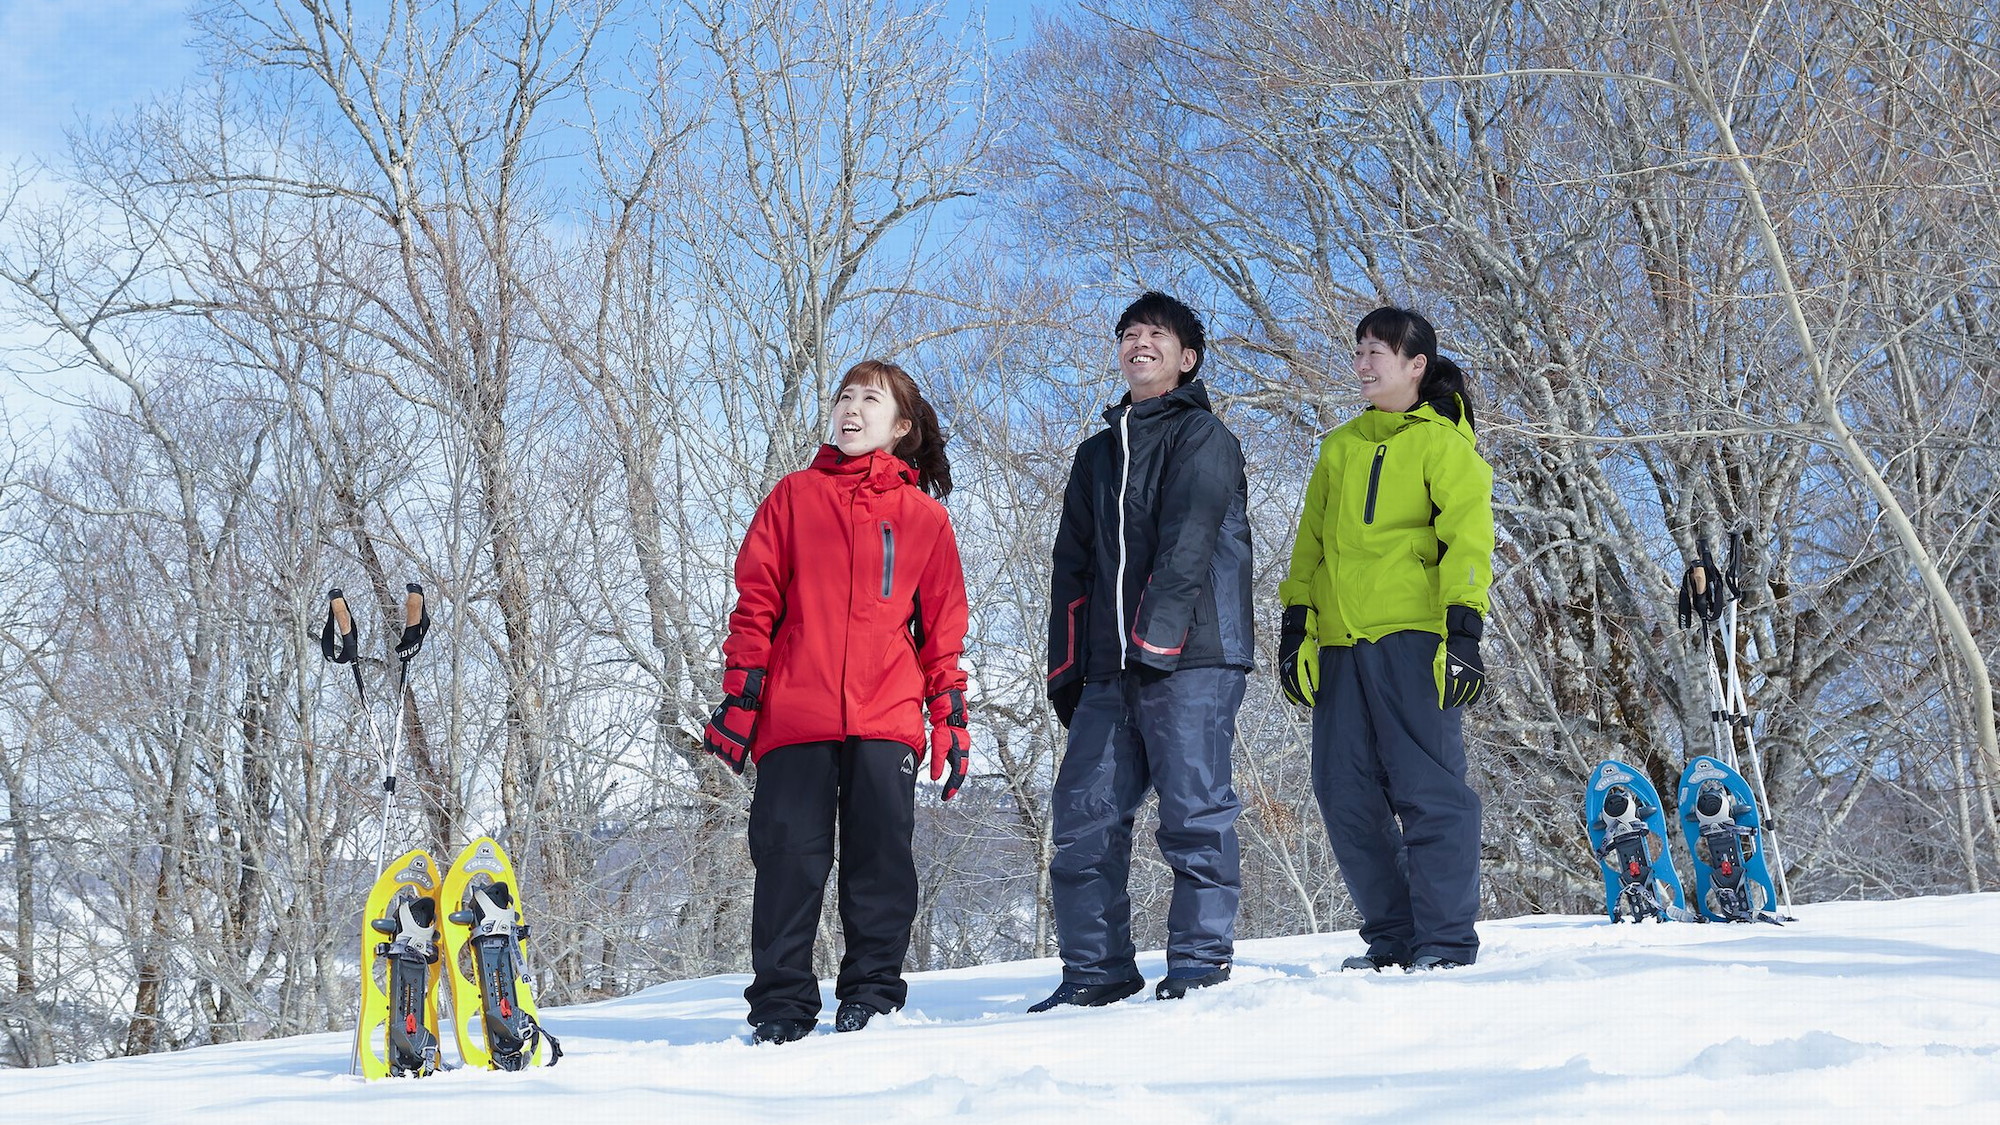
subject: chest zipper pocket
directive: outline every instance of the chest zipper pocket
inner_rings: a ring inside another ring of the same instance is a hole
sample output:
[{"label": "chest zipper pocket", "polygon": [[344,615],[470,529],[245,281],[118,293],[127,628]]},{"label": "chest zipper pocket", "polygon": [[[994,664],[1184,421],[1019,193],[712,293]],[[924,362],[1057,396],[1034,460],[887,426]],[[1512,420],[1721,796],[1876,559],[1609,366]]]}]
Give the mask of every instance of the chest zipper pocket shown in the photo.
[{"label": "chest zipper pocket", "polygon": [[895,549],[894,531],[890,522],[885,520],[880,522],[883,554],[881,596],[885,600],[891,597],[893,589],[893,573]]},{"label": "chest zipper pocket", "polygon": [[1383,444],[1378,446],[1375,452],[1370,473],[1364,513],[1364,524],[1373,524],[1380,480],[1387,447]]}]

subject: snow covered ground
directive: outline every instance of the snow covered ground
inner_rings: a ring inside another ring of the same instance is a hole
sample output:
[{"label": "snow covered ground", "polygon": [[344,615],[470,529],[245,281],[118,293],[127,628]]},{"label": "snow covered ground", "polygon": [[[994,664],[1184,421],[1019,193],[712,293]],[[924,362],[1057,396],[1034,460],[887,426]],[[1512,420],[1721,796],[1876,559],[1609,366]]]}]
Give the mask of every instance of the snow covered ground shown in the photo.
[{"label": "snow covered ground", "polygon": [[[1601,918],[1543,916],[1484,922],[1481,963],[1468,969],[1423,975],[1339,973],[1338,961],[1361,948],[1352,932],[1244,942],[1233,982],[1170,1004],[1139,997],[1109,1009],[1025,1013],[1059,978],[1055,961],[1022,962],[914,976],[909,1008],[862,1031],[773,1047],[748,1044],[740,975],[673,983],[621,999],[543,1013],[569,1053],[558,1067],[517,1074],[458,1071],[368,1084],[347,1075],[349,1039],[333,1033],[0,1075],[0,1122],[29,1122],[516,1122],[562,1125],[623,1123],[931,1121],[1114,1123],[1529,1120],[1829,1122],[2000,1121],[2000,894],[1801,906],[1792,926],[1610,925]],[[1140,959],[1150,979],[1164,969],[1158,953]]]}]

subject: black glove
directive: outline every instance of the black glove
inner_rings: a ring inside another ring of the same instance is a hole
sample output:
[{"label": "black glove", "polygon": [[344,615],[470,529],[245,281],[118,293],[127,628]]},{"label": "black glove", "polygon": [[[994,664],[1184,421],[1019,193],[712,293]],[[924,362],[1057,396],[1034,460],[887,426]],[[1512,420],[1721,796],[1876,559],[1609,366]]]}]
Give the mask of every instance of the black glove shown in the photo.
[{"label": "black glove", "polygon": [[1463,605],[1453,605],[1446,611],[1447,635],[1445,642],[1445,672],[1443,704],[1446,709],[1469,706],[1481,696],[1485,680],[1485,669],[1479,650],[1479,643],[1483,633],[1483,620],[1475,610]]},{"label": "black glove", "polygon": [[1080,701],[1084,686],[1083,678],[1079,676],[1060,686],[1053,686],[1048,689],[1049,699],[1060,724],[1067,730],[1070,726]]},{"label": "black glove", "polygon": [[1290,702],[1311,708],[1315,702],[1319,676],[1319,657],[1313,611],[1309,606],[1296,605],[1285,607],[1281,623],[1280,648],[1277,670],[1284,695]]}]

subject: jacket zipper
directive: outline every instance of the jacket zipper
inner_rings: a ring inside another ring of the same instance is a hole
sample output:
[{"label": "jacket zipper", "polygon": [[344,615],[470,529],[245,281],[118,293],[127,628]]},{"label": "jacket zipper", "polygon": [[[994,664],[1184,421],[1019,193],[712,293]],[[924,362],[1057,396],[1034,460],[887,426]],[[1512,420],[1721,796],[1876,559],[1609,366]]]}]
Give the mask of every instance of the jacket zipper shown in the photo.
[{"label": "jacket zipper", "polygon": [[1386,451],[1386,443],[1377,446],[1370,474],[1364,514],[1364,524],[1372,524],[1374,516],[1379,484]]},{"label": "jacket zipper", "polygon": [[889,521],[880,522],[883,550],[883,562],[881,595],[885,600],[891,597],[893,586],[893,572],[895,549],[893,529]]},{"label": "jacket zipper", "polygon": [[1120,415],[1119,423],[1121,452],[1121,475],[1117,509],[1117,525],[1118,557],[1114,590],[1120,642],[1118,647],[1121,673],[1126,667],[1126,638],[1131,632],[1126,623],[1123,590],[1127,557],[1125,535],[1125,508],[1130,469],[1129,418],[1131,411],[1129,407]]}]

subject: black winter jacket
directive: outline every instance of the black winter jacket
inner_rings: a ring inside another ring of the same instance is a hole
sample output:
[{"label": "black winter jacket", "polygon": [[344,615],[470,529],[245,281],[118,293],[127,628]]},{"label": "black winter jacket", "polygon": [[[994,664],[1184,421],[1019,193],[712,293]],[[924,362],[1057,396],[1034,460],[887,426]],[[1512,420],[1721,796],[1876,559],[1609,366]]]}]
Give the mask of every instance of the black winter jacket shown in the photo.
[{"label": "black winter jacket", "polygon": [[1129,394],[1103,413],[1110,428],[1085,439],[1075,454],[1054,549],[1049,635],[1048,691],[1066,725],[1084,681],[1110,678],[1133,666],[1164,672],[1199,667],[1252,668],[1251,546],[1244,461],[1238,440],[1213,412],[1203,383],[1197,378],[1165,395],[1132,405]]}]

